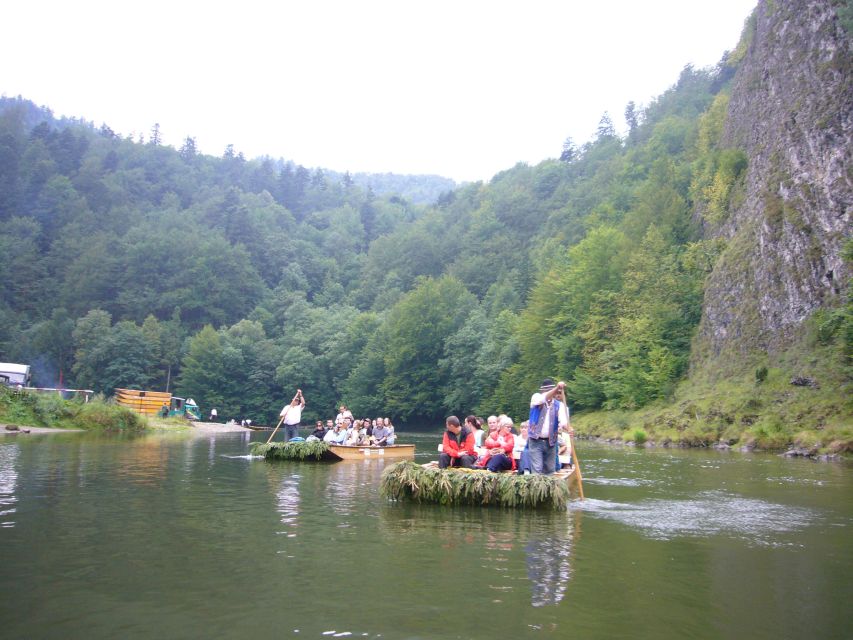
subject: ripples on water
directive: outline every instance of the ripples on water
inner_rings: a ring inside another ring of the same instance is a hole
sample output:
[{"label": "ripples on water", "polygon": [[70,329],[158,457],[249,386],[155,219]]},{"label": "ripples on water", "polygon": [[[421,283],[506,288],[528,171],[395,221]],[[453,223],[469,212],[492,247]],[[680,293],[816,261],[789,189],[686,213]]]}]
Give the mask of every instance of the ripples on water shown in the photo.
[{"label": "ripples on water", "polygon": [[766,501],[735,496],[719,491],[708,491],[699,494],[695,499],[671,500],[652,499],[630,504],[590,499],[574,504],[574,508],[638,529],[650,538],[666,540],[681,536],[691,536],[728,535],[759,544],[776,545],[775,534],[792,532],[806,527],[814,523],[818,516],[813,510],[772,503]]},{"label": "ripples on water", "polygon": [[0,528],[14,528],[15,522],[11,519],[16,511],[17,498],[15,493],[18,475],[16,469],[16,465],[19,452],[17,446],[0,446]]}]

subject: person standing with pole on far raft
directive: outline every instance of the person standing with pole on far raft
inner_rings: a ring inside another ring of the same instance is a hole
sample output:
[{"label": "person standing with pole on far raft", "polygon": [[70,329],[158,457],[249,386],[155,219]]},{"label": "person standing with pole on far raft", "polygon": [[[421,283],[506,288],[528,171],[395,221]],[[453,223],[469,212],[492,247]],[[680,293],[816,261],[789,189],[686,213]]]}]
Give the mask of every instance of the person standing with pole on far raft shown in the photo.
[{"label": "person standing with pole on far raft", "polygon": [[298,436],[298,431],[301,421],[301,413],[305,406],[305,400],[300,389],[298,389],[296,394],[290,404],[285,406],[279,415],[284,418],[284,441],[286,442]]},{"label": "person standing with pole on far raft", "polygon": [[568,413],[565,402],[565,383],[561,381],[557,383],[547,377],[542,383],[538,392],[532,395],[530,405],[528,441],[528,449],[530,465],[532,472],[538,474],[552,474],[556,471],[559,428],[569,428]]}]

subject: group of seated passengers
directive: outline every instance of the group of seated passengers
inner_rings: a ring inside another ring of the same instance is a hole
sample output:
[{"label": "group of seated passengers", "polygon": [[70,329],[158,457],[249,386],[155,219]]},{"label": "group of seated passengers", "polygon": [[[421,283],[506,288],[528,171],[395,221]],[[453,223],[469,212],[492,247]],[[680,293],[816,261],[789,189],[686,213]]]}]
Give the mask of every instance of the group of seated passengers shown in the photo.
[{"label": "group of seated passengers", "polygon": [[340,416],[334,423],[327,419],[325,428],[322,421],[317,420],[314,431],[305,439],[309,441],[321,440],[327,443],[352,446],[386,446],[394,444],[396,437],[390,418],[383,418],[355,420],[349,415]]},{"label": "group of seated passengers", "polygon": [[[489,416],[487,420],[488,432],[483,430],[481,419],[472,415],[468,416],[462,426],[456,416],[448,416],[438,464],[440,468],[454,467],[481,468],[494,472],[516,470],[518,462],[527,445],[528,431],[528,421],[523,422],[520,426],[520,435],[515,435],[512,419],[506,415]],[[561,430],[558,436],[558,452],[560,456],[566,455],[570,452],[569,436],[567,432]],[[568,462],[561,466],[569,466]]]}]

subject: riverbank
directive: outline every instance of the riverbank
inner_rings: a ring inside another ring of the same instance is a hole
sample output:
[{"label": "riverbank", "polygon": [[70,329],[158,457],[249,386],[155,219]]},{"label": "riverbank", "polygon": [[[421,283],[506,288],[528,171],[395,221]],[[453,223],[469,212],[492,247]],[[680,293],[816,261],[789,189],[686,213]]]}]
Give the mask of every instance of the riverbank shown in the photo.
[{"label": "riverbank", "polygon": [[[194,433],[200,435],[213,435],[221,433],[250,432],[253,430],[238,425],[206,422],[191,422],[181,419],[155,419],[147,419],[147,430]],[[29,434],[38,435],[83,432],[87,429],[35,426],[20,424],[7,424],[0,421],[0,435],[20,435]]]},{"label": "riverbank", "polygon": [[849,394],[850,381],[842,369],[799,374],[791,367],[773,368],[758,366],[734,375],[730,372],[690,379],[680,385],[669,402],[658,402],[634,411],[622,410],[581,412],[573,416],[572,423],[579,437],[641,446],[706,447],[752,451],[786,452],[793,455],[815,458],[848,458],[853,456],[853,408]]},{"label": "riverbank", "polygon": [[66,400],[56,393],[18,392],[0,386],[0,423],[18,426],[22,429],[30,429],[31,434],[36,429],[46,429],[59,431],[78,430],[93,430],[129,432],[142,430],[147,426],[143,417],[127,408],[108,402],[101,396],[96,396],[87,403],[79,399]]},{"label": "riverbank", "polygon": [[21,425],[16,425],[0,423],[0,435],[7,435],[11,436],[31,434],[36,435],[65,433],[78,432],[83,432],[83,429],[67,428],[69,429],[46,427],[40,427]]}]

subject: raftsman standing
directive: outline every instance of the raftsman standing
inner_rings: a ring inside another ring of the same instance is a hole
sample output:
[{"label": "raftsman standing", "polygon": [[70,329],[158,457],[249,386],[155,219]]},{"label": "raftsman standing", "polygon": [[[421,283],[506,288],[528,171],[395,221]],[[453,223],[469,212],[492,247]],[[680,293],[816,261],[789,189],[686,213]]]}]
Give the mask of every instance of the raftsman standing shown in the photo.
[{"label": "raftsman standing", "polygon": [[551,379],[546,377],[538,391],[531,396],[529,420],[528,449],[531,469],[533,473],[542,474],[551,474],[556,471],[558,455],[558,440],[559,430],[564,427],[568,428],[568,412],[564,401],[558,399],[564,399],[565,382],[556,383]]},{"label": "raftsman standing", "polygon": [[285,434],[284,441],[286,442],[300,435],[298,431],[301,421],[301,413],[305,406],[305,400],[300,389],[298,389],[296,394],[290,404],[285,406],[279,414],[284,419]]}]

